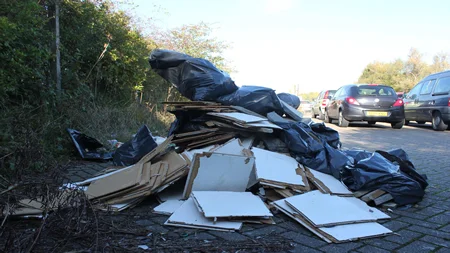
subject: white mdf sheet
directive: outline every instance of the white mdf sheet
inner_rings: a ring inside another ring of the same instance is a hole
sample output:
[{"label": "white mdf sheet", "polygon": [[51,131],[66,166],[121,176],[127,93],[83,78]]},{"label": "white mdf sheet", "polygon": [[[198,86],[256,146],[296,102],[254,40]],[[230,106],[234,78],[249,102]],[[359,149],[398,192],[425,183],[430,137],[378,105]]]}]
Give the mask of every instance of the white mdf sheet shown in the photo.
[{"label": "white mdf sheet", "polygon": [[375,222],[367,222],[369,223],[364,223],[341,225],[329,227],[318,228],[322,231],[328,234],[337,240],[341,242],[346,241],[350,241],[364,238],[381,236],[386,235],[392,233],[392,231],[381,225]]},{"label": "white mdf sheet", "polygon": [[255,140],[255,137],[253,136],[246,138],[241,138],[241,142],[243,147],[247,149],[251,149]]},{"label": "white mdf sheet", "polygon": [[159,205],[153,209],[154,213],[164,214],[169,215],[173,214],[184,202],[183,200],[168,200],[163,203]]},{"label": "white mdf sheet", "polygon": [[194,154],[198,153],[199,154],[203,153],[204,152],[208,152],[214,148],[216,147],[213,145],[208,146],[203,148],[188,150],[187,152],[187,150],[183,152],[190,160],[191,161],[193,160]]},{"label": "white mdf sheet", "polygon": [[296,174],[296,170],[298,167],[298,162],[293,158],[280,153],[273,152],[258,148],[252,148],[252,152],[254,153],[255,160],[256,176],[258,180],[262,179],[271,181],[295,185],[306,186],[301,175]]},{"label": "white mdf sheet", "polygon": [[325,226],[367,222],[376,220],[376,218],[368,209],[363,209],[349,201],[346,199],[352,197],[342,197],[334,195],[324,194],[317,190],[298,195],[284,199],[293,209],[317,227],[321,227]]},{"label": "white mdf sheet", "polygon": [[244,148],[241,144],[239,139],[235,138],[233,139],[232,139],[221,146],[218,147],[211,150],[211,152],[225,154],[237,155],[241,156],[245,154],[243,152]]},{"label": "white mdf sheet", "polygon": [[276,208],[291,218],[298,222],[298,223],[306,228],[311,232],[322,239],[328,243],[329,243],[333,242],[320,233],[318,228],[315,228],[306,222],[300,219],[295,216],[296,212],[288,205],[287,206],[286,202],[282,199],[272,203]]},{"label": "white mdf sheet", "polygon": [[227,154],[211,153],[205,153],[201,155],[196,154],[192,163],[183,195],[187,199],[192,191],[231,191],[242,192],[246,190],[255,159],[252,157],[231,155]]},{"label": "white mdf sheet", "polygon": [[257,127],[269,128],[278,129],[283,129],[277,125],[274,124],[268,121],[259,121],[261,122],[257,122],[247,123],[245,124],[246,126]]},{"label": "white mdf sheet", "polygon": [[322,235],[325,234],[331,237],[335,240],[340,242],[349,241],[370,237],[382,236],[387,234],[392,233],[392,231],[379,224],[375,222],[340,225],[330,227],[314,228],[309,224],[299,218],[295,217],[296,212],[290,206],[286,204],[284,200],[279,200],[272,203],[275,207],[287,215],[292,218],[305,227],[313,233],[322,239],[329,243],[332,242],[327,238]]},{"label": "white mdf sheet", "polygon": [[221,217],[272,217],[272,214],[261,199],[257,196],[249,192],[202,191],[193,191],[192,195],[199,209],[204,215],[206,217],[214,218]]},{"label": "white mdf sheet", "polygon": [[348,189],[343,183],[332,176],[315,170],[313,169],[309,169],[309,172],[318,180],[319,180],[329,189],[330,193],[335,194],[348,195],[352,195],[354,194],[350,191]]},{"label": "white mdf sheet", "polygon": [[210,115],[214,116],[231,120],[236,120],[234,121],[249,123],[263,121],[267,120],[267,118],[264,118],[247,114],[238,112],[224,113],[219,113],[209,112],[208,115]]},{"label": "white mdf sheet", "polygon": [[195,204],[193,199],[189,198],[171,215],[167,221],[167,223],[176,224],[180,226],[186,225],[188,227],[192,227],[194,226],[198,228],[202,228],[209,229],[207,228],[215,229],[238,230],[242,227],[242,222],[232,221],[215,221],[215,222],[211,219],[205,218],[199,211]]},{"label": "white mdf sheet", "polygon": [[371,207],[366,203],[360,199],[355,197],[347,197],[346,200],[357,206],[362,209],[365,210],[369,211],[377,220],[386,219],[390,219],[391,217],[385,213],[374,207]]}]

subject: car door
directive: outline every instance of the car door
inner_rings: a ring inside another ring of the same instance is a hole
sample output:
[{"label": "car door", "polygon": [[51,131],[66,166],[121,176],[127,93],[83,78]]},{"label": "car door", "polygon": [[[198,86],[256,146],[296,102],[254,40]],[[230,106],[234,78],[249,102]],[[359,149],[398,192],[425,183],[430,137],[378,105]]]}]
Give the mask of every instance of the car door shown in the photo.
[{"label": "car door", "polygon": [[336,93],[331,98],[327,107],[327,109],[329,117],[334,119],[338,117],[339,96],[340,96],[343,90],[343,88],[341,88],[336,91]]},{"label": "car door", "polygon": [[405,117],[405,119],[409,121],[413,121],[417,120],[417,113],[416,113],[418,106],[418,98],[423,82],[420,82],[409,91],[406,95],[404,99]]},{"label": "car door", "polygon": [[431,113],[434,106],[432,100],[433,102],[433,96],[432,98],[431,92],[433,89],[436,82],[436,79],[431,79],[433,80],[425,81],[423,84],[420,91],[417,101],[418,106],[417,113],[417,121],[421,121],[430,122],[432,118],[432,113]]},{"label": "car door", "polygon": [[320,110],[319,106],[321,102],[322,99],[321,98],[324,92],[323,91],[319,93],[318,97],[314,100],[313,107],[313,113],[317,115],[319,115],[319,110]]}]

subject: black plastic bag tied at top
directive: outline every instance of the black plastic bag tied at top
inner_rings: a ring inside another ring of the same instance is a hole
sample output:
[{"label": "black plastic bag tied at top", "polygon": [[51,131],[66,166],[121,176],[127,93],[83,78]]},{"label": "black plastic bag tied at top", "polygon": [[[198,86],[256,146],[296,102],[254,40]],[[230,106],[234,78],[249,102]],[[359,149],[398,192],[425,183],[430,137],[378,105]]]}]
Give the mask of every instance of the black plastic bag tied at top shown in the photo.
[{"label": "black plastic bag tied at top", "polygon": [[227,73],[215,67],[212,63],[207,60],[199,58],[195,58],[185,54],[169,50],[155,49],[151,54],[149,60],[150,65],[153,70],[166,80],[174,85],[182,95],[193,101],[215,101],[218,97],[235,92],[238,88]]}]

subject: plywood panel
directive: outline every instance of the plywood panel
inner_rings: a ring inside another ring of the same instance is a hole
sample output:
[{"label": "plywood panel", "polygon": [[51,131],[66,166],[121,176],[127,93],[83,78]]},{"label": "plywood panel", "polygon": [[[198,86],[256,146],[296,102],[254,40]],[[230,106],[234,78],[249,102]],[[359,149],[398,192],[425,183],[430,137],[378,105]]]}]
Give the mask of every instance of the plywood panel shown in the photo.
[{"label": "plywood panel", "polygon": [[245,123],[257,122],[267,120],[267,118],[260,117],[247,114],[238,112],[224,113],[217,113],[211,112],[206,114],[210,115],[238,122]]},{"label": "plywood panel", "polygon": [[[306,168],[308,176],[312,176],[313,178],[313,183],[318,184],[320,184],[320,187],[325,190],[329,193],[331,194],[342,195],[353,196],[353,193],[350,191],[348,189],[343,183],[332,176],[315,170],[314,169]],[[319,180],[316,183],[315,180]]]}]

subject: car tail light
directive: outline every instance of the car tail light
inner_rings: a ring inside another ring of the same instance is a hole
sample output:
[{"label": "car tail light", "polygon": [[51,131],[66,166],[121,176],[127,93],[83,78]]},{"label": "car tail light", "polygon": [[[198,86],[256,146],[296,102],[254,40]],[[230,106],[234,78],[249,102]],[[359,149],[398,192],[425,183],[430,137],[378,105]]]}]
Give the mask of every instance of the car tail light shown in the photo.
[{"label": "car tail light", "polygon": [[349,104],[356,105],[360,105],[359,103],[355,98],[351,97],[347,97],[346,100]]},{"label": "car tail light", "polygon": [[326,91],[322,100],[322,106],[324,106],[325,107],[327,102],[329,91]]},{"label": "car tail light", "polygon": [[396,107],[404,105],[404,103],[402,99],[397,99],[395,103],[394,102],[393,107]]},{"label": "car tail light", "polygon": [[370,86],[378,86],[378,84],[371,83],[371,84],[368,85]]},{"label": "car tail light", "polygon": [[448,105],[450,108],[450,97],[448,101]]}]

